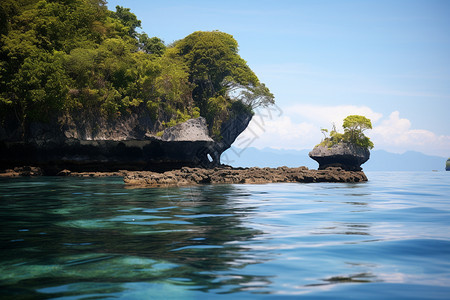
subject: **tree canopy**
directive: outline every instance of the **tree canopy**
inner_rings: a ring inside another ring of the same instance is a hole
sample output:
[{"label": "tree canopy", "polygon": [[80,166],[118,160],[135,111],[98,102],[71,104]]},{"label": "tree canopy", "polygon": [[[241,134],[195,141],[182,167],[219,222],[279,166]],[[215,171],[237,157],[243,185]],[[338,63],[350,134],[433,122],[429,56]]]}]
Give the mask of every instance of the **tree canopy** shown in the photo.
[{"label": "tree canopy", "polygon": [[372,125],[370,119],[363,116],[357,115],[348,115],[343,121],[344,134],[338,133],[334,125],[333,128],[329,133],[329,138],[327,135],[329,130],[325,129],[321,129],[321,130],[325,137],[321,144],[326,145],[330,147],[341,142],[348,143],[363,147],[367,149],[372,149],[374,146],[373,142],[366,135],[365,137],[364,131],[368,129],[372,129]]},{"label": "tree canopy", "polygon": [[70,114],[74,112],[96,112],[108,118],[131,113],[134,108],[147,109],[160,126],[170,126],[193,117],[201,115],[207,118],[210,128],[217,128],[229,115],[234,102],[239,101],[250,109],[272,104],[274,97],[239,55],[237,41],[230,35],[219,31],[195,32],[169,46],[157,37],[150,37],[145,33],[138,32],[142,22],[127,8],[117,6],[115,11],[108,11],[105,0],[3,0],[0,4],[0,115],[14,113],[24,129],[32,121],[44,121],[56,114]]},{"label": "tree canopy", "polygon": [[[217,31],[206,32],[198,31],[191,34],[182,40],[175,43],[175,53],[183,57],[189,68],[190,81],[195,84],[193,97],[203,109],[206,100],[212,97],[222,96],[230,99],[239,100],[253,108],[262,105],[259,103],[269,104],[273,103],[273,96],[264,84],[260,83],[257,77],[247,64],[238,54],[238,45],[235,39],[229,34]],[[231,92],[240,89],[239,97],[234,97]]]}]

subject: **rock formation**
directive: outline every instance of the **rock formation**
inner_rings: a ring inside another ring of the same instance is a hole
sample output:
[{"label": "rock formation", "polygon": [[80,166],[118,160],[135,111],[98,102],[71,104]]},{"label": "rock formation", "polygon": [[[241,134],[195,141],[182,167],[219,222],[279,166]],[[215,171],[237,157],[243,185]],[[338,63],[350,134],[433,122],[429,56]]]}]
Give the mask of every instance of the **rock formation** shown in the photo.
[{"label": "rock formation", "polygon": [[54,175],[65,169],[77,172],[92,171],[144,170],[165,171],[185,166],[192,167],[211,167],[220,165],[220,156],[222,152],[229,148],[236,138],[247,126],[252,116],[250,113],[235,114],[223,123],[221,130],[222,138],[218,141],[213,140],[208,134],[208,128],[204,117],[193,119],[166,129],[163,133],[161,138],[151,133],[157,128],[148,115],[138,113],[108,121],[95,117],[54,121],[47,124],[41,123],[32,124],[25,140],[21,137],[20,128],[16,126],[8,126],[6,121],[0,131],[0,169],[11,169],[18,166],[33,166],[40,167],[46,175]]},{"label": "rock formation", "polygon": [[207,146],[204,151],[198,154],[203,162],[202,167],[215,167],[220,165],[220,156],[225,150],[229,149],[240,133],[242,133],[247,127],[252,118],[253,114],[249,112],[242,112],[232,116],[225,122],[221,125],[220,138],[219,140]]},{"label": "rock formation", "polygon": [[144,171],[134,172],[127,172],[124,177],[124,181],[128,186],[151,187],[178,186],[200,184],[237,184],[241,183],[246,184],[256,184],[289,182],[293,183],[298,182],[304,183],[321,182],[351,182],[351,183],[367,181],[367,178],[363,172],[346,171],[339,168],[329,168],[325,170],[309,170],[305,167],[293,168],[284,167],[272,168],[241,168],[221,167],[209,169],[193,168],[183,167],[183,168],[162,173],[148,172]]},{"label": "rock formation", "polygon": [[362,171],[361,165],[367,161],[370,157],[370,152],[366,148],[349,143],[343,143],[341,142],[330,147],[320,144],[314,147],[314,148],[309,154],[310,157],[319,163],[319,170],[325,169],[329,167],[339,167],[345,170],[352,171]]},{"label": "rock formation", "polygon": [[162,138],[163,141],[188,141],[192,142],[199,141],[213,142],[213,140],[208,134],[208,129],[206,121],[203,117],[200,117],[195,119],[191,119],[185,122],[166,129],[163,133]]}]

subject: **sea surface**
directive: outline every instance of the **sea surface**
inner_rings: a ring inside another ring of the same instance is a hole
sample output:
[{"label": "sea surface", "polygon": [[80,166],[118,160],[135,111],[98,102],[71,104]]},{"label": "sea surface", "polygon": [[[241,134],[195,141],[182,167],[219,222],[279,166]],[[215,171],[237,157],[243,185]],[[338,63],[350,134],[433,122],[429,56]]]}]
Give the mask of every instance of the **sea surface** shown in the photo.
[{"label": "sea surface", "polygon": [[0,299],[317,299],[450,299],[450,172],[366,172],[370,182],[353,184],[333,183],[241,185],[210,185],[140,189],[128,189],[119,178],[68,178],[49,177],[0,179]]}]

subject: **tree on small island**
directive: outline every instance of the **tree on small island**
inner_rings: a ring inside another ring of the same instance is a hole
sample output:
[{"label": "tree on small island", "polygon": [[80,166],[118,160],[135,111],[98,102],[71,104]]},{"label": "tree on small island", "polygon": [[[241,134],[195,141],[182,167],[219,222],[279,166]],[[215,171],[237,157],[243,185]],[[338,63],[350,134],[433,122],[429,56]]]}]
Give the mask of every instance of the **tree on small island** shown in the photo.
[{"label": "tree on small island", "polygon": [[[357,115],[349,115],[344,119],[342,127],[344,128],[344,133],[339,133],[333,124],[333,129],[329,132],[326,128],[321,130],[325,137],[323,141],[318,145],[331,147],[334,145],[341,143],[348,143],[362,147],[366,149],[372,149],[374,146],[373,142],[363,132],[368,129],[372,129],[371,120],[363,116]],[[327,136],[328,132],[330,136]]]},{"label": "tree on small island", "polygon": [[367,136],[363,132],[368,129],[372,129],[371,121],[367,117],[356,115],[350,115],[345,118],[343,122],[344,133],[339,133],[333,123],[333,128],[330,132],[326,129],[321,130],[324,135],[323,141],[315,147],[308,155],[319,163],[319,169],[326,169],[330,167],[339,167],[345,170],[352,171],[362,171],[361,165],[365,163],[370,157],[369,149],[372,149],[374,145]]}]

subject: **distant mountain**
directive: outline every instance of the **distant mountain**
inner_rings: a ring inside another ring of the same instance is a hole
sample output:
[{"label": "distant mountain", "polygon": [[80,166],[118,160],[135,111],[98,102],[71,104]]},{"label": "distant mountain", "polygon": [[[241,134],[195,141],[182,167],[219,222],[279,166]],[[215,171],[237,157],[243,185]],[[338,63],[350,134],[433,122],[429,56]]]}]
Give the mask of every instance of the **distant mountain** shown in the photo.
[{"label": "distant mountain", "polygon": [[366,170],[375,171],[430,171],[432,170],[445,171],[445,166],[446,158],[437,156],[431,156],[418,152],[410,151],[400,154],[391,153],[383,150],[378,150],[374,151],[371,151],[371,157],[368,162],[361,166]]},{"label": "distant mountain", "polygon": [[269,148],[259,149],[251,147],[243,149],[232,147],[223,153],[221,157],[221,162],[235,167],[274,167],[285,166],[292,167],[305,166],[309,168],[317,169],[319,164],[308,157],[309,150],[281,150]]},{"label": "distant mountain", "polygon": [[[272,167],[285,166],[292,167],[305,166],[311,169],[318,169],[318,164],[308,157],[309,150],[281,150],[269,148],[259,149],[251,147],[243,149],[233,147],[222,154],[221,159],[222,163],[231,165],[234,167]],[[445,170],[446,158],[437,156],[429,156],[422,153],[410,151],[400,154],[391,153],[383,150],[373,150],[369,161],[361,166],[366,171],[426,171],[437,170],[441,171]]]}]

